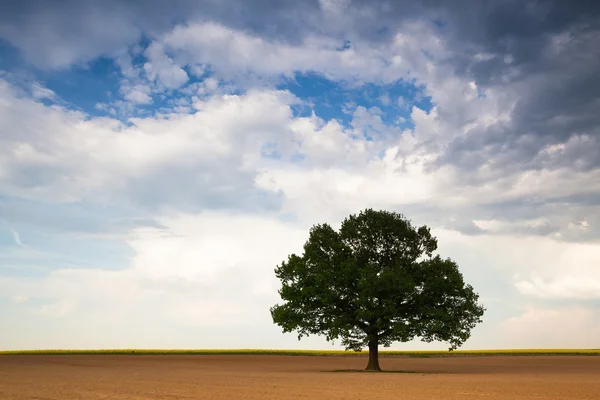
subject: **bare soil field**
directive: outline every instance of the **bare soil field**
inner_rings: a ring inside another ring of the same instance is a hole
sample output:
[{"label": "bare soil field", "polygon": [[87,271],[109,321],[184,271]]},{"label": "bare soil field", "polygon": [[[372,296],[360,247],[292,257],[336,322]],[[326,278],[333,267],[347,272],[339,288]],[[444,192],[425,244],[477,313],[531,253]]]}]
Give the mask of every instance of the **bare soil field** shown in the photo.
[{"label": "bare soil field", "polygon": [[383,357],[380,362],[383,369],[399,373],[360,373],[343,371],[365,368],[366,357],[310,356],[265,356],[235,355],[208,356],[70,355],[10,355],[0,357],[0,400],[41,399],[71,400],[80,399],[309,399],[361,399],[421,399],[425,400],[442,399],[514,399],[600,400],[600,356],[481,356],[416,358],[400,357]]}]

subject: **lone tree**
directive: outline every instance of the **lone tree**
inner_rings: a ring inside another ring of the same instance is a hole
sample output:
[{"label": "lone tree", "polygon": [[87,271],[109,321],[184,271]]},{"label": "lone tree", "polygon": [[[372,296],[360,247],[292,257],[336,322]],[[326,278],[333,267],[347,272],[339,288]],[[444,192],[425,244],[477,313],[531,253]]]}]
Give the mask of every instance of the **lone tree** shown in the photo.
[{"label": "lone tree", "polygon": [[316,225],[312,227],[302,256],[292,254],[274,270],[282,285],[279,293],[284,303],[270,308],[274,323],[282,327],[284,332],[298,331],[298,340],[311,334],[325,334],[328,341],[340,338],[342,345],[348,350],[360,351],[368,345],[369,359],[366,371],[380,371],[378,352],[379,344],[389,348],[392,342],[405,342],[417,337],[426,342],[437,340],[449,343],[451,352],[469,339],[473,327],[480,322],[485,309],[478,302],[478,295],[471,286],[465,283],[456,263],[432,254],[437,248],[437,241],[426,226],[416,228],[399,213],[366,209],[359,214],[346,217],[338,233],[327,224]]}]

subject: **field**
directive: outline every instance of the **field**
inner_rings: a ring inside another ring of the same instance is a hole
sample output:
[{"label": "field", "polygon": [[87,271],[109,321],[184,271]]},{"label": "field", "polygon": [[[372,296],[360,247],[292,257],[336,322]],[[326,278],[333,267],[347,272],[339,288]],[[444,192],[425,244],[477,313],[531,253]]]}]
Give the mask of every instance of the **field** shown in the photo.
[{"label": "field", "polygon": [[145,351],[114,351],[110,354],[72,354],[58,353],[0,355],[0,400],[39,399],[231,399],[416,399],[563,399],[584,400],[600,399],[600,358],[597,351],[576,351],[581,355],[561,355],[561,350],[543,351],[544,355],[535,355],[541,351],[526,351],[527,355],[469,354],[441,357],[431,353],[414,352],[412,357],[384,355],[381,359],[381,367],[392,373],[352,372],[366,366],[366,354],[347,356],[327,352],[326,356],[308,352],[311,356],[269,354],[255,355],[259,350],[246,350],[247,355],[234,351],[213,351],[221,354],[188,354],[176,354],[175,350],[166,355],[139,355]]}]

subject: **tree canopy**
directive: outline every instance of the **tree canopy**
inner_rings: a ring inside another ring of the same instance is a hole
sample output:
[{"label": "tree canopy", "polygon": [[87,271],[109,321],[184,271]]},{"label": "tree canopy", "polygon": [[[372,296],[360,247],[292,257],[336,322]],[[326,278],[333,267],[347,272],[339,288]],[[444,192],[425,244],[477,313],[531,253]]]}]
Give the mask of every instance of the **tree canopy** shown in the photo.
[{"label": "tree canopy", "polygon": [[378,356],[379,344],[388,347],[394,342],[406,342],[418,337],[425,342],[440,341],[449,343],[449,349],[454,350],[466,341],[485,311],[471,285],[466,284],[456,262],[433,254],[437,248],[437,240],[426,226],[415,228],[403,215],[393,212],[367,209],[356,215],[351,215],[344,220],[338,232],[326,223],[312,226],[302,255],[292,254],[274,270],[282,285],[279,293],[284,303],[273,306],[270,311],[274,322],[283,328],[283,332],[297,331],[299,340],[304,336],[315,334],[325,335],[328,341],[340,339],[345,349],[359,351],[366,347],[370,348],[367,370],[380,370]]}]

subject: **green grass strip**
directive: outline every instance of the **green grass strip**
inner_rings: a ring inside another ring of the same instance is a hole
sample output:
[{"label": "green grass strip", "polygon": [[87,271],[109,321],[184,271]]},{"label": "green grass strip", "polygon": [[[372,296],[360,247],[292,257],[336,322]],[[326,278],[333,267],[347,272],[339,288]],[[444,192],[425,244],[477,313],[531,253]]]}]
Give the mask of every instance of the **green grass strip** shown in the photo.
[{"label": "green grass strip", "polygon": [[[90,350],[62,349],[44,350],[10,350],[0,351],[0,355],[275,355],[298,356],[365,356],[369,351],[358,352],[339,350],[281,350],[259,349],[112,349]],[[380,350],[380,356],[431,357],[458,356],[495,356],[554,355],[600,355],[600,349],[500,349],[498,350],[457,350],[452,352],[435,350],[414,351]]]}]

